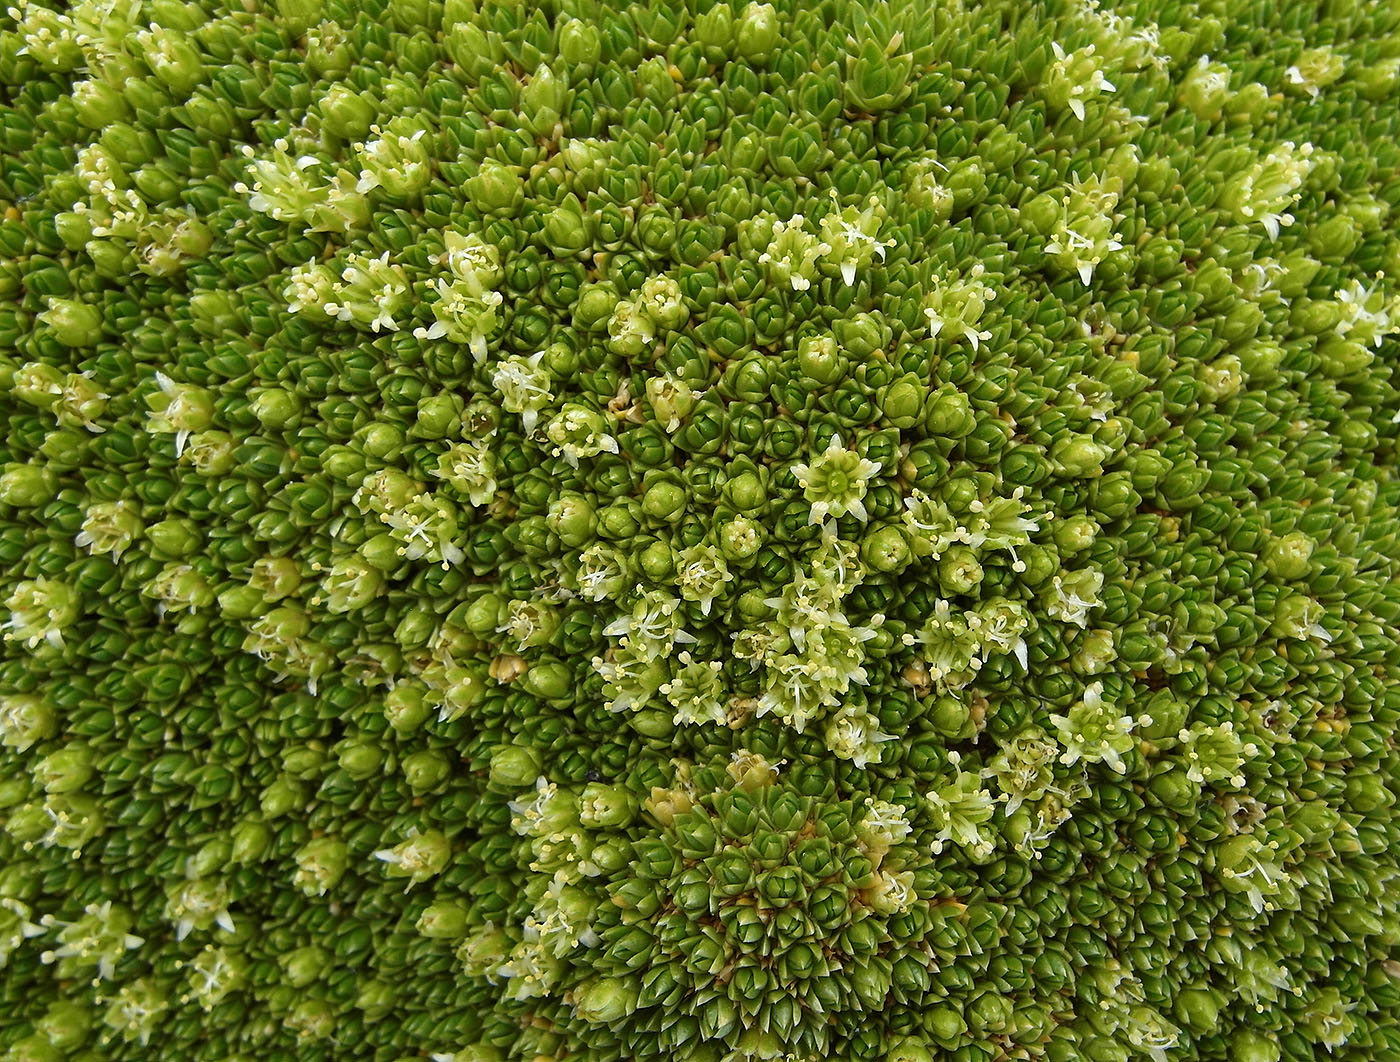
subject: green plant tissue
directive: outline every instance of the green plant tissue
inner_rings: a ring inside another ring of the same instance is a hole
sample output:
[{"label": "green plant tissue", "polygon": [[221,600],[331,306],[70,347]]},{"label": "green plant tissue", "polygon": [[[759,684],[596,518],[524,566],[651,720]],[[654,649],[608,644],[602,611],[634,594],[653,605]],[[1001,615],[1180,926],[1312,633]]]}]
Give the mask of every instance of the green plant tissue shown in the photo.
[{"label": "green plant tissue", "polygon": [[1400,1062],[1400,3],[1381,0],[15,0],[0,16],[0,1062]]}]

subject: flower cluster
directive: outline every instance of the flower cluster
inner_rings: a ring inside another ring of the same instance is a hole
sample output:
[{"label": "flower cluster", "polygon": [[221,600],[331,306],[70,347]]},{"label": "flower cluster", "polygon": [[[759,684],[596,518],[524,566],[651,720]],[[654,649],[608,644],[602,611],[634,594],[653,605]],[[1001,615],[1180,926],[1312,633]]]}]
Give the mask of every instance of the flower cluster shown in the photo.
[{"label": "flower cluster", "polygon": [[[684,769],[639,805],[624,790],[593,784],[569,791],[539,777],[532,797],[511,802],[513,828],[531,842],[525,892],[533,906],[520,923],[484,927],[464,940],[458,954],[470,972],[499,979],[503,996],[514,1000],[559,999],[578,1021],[586,1045],[621,1027],[665,1050],[684,1042],[693,1027],[708,1041],[737,1052],[821,1052],[832,1042],[827,1023],[803,1023],[797,1015],[815,1006],[840,1020],[857,1019],[883,998],[898,966],[926,968],[928,960],[919,943],[926,921],[913,916],[931,882],[929,852],[920,850],[905,807],[874,799],[862,805],[806,794],[760,756],[739,753],[724,767]],[[643,967],[656,972],[639,983],[633,971]]]},{"label": "flower cluster", "polygon": [[1393,3],[916,2],[912,0],[477,3],[473,0],[6,0],[0,24],[0,1052],[6,1062],[449,1060],[453,1062],[1313,1062],[1400,1059],[1400,474],[1400,12]]}]

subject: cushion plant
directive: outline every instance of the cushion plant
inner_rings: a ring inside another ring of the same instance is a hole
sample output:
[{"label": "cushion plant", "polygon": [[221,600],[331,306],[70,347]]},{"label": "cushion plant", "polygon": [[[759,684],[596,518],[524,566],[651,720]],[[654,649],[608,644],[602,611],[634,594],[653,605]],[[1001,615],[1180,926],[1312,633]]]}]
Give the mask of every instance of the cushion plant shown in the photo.
[{"label": "cushion plant", "polygon": [[1360,0],[773,0],[504,0],[16,0],[0,21],[0,1047],[6,1061],[375,1062],[1400,1062],[1400,473],[1400,6]]}]

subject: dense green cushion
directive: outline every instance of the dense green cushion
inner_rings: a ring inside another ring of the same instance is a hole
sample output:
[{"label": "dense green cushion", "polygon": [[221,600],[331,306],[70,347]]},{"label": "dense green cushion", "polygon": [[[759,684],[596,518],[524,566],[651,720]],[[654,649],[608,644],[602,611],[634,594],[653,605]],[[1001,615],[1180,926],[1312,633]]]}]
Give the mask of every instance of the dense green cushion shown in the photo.
[{"label": "dense green cushion", "polygon": [[62,12],[20,0],[0,22],[0,1046],[5,1061],[448,1062],[1400,1062],[1400,755],[1400,479],[1400,10],[1394,3],[1148,2],[595,3],[83,0]]}]

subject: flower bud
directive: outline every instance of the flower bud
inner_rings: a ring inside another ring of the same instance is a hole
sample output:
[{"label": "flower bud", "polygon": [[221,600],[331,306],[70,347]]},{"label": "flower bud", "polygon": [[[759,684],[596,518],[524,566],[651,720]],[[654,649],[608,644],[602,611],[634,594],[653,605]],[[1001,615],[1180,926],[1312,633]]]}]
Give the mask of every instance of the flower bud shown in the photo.
[{"label": "flower bud", "polygon": [[1270,541],[1264,555],[1265,566],[1279,579],[1296,580],[1302,579],[1309,571],[1309,561],[1315,548],[1315,543],[1309,536],[1299,531],[1295,531]]},{"label": "flower bud", "polygon": [[272,832],[266,824],[255,819],[245,819],[235,825],[231,833],[230,859],[237,864],[248,864],[260,861],[271,847]]},{"label": "flower bud", "polygon": [[1218,120],[1230,95],[1230,72],[1228,67],[1221,63],[1211,63],[1208,56],[1202,56],[1181,81],[1177,98],[1199,118],[1206,121]]},{"label": "flower bud", "polygon": [[35,508],[43,505],[51,499],[56,487],[52,476],[43,466],[32,464],[7,463],[0,472],[0,503],[20,508]]},{"label": "flower bud", "polygon": [[581,290],[579,298],[574,308],[574,321],[576,326],[588,332],[595,332],[607,325],[619,301],[616,292],[610,284],[600,283],[586,286]]},{"label": "flower bud", "polygon": [[285,776],[278,779],[264,789],[261,797],[260,806],[262,813],[269,818],[277,818],[303,806],[305,802],[305,796],[302,786],[296,779]]},{"label": "flower bud", "polygon": [[77,1001],[60,999],[53,1002],[35,1022],[35,1029],[61,1052],[73,1052],[86,1042],[93,1020],[91,1011],[85,1004]]},{"label": "flower bud", "polygon": [[39,841],[47,832],[51,824],[45,804],[35,801],[15,807],[7,816],[4,822],[4,829],[15,841],[21,844]]},{"label": "flower bud", "polygon": [[752,558],[763,545],[765,535],[760,525],[744,516],[739,516],[722,524],[717,535],[718,546],[725,559],[735,562],[741,562]]},{"label": "flower bud", "polygon": [[414,683],[402,683],[397,685],[385,695],[383,710],[387,721],[394,730],[402,733],[413,732],[423,724],[431,713],[430,705],[426,701],[423,687]]},{"label": "flower bud", "polygon": [[735,26],[733,38],[737,54],[743,59],[753,63],[764,63],[781,38],[781,28],[776,10],[771,4],[750,2],[742,10]]},{"label": "flower bud", "polygon": [[289,390],[273,387],[265,387],[255,393],[249,408],[252,413],[264,427],[273,431],[277,431],[292,423],[299,417],[301,410],[300,402],[295,394]]},{"label": "flower bud", "polygon": [[976,422],[967,396],[957,390],[946,388],[935,392],[926,403],[925,427],[930,436],[944,438],[962,438],[974,429]]},{"label": "flower bud", "polygon": [[1229,1044],[1232,1062],[1280,1062],[1283,1056],[1279,1044],[1265,1034],[1248,1028],[1244,1028],[1236,1031],[1230,1039]]},{"label": "flower bud", "polygon": [[383,753],[381,747],[371,738],[351,738],[338,743],[335,750],[339,765],[352,779],[365,780],[377,774],[383,761]]},{"label": "flower bud", "polygon": [[1178,994],[1174,1006],[1175,1015],[1186,1027],[1198,1032],[1207,1032],[1215,1028],[1221,1005],[1224,1001],[1215,990],[1207,988],[1190,988]]},{"label": "flower bud", "polygon": [[38,742],[53,736],[57,729],[57,719],[53,709],[38,696],[26,694],[0,694],[0,743],[19,752],[23,752]]},{"label": "flower bud", "polygon": [[345,140],[356,140],[367,135],[374,120],[376,112],[373,100],[344,82],[336,82],[329,87],[319,103],[319,111],[323,125],[328,131]]},{"label": "flower bud", "polygon": [[572,93],[567,82],[557,77],[547,64],[541,64],[533,73],[521,93],[521,108],[519,116],[523,126],[537,136],[552,136],[556,127],[567,110]]},{"label": "flower bud", "polygon": [[648,579],[654,582],[663,583],[669,581],[675,570],[676,559],[674,552],[668,543],[660,540],[653,540],[642,549],[639,559],[641,569]]},{"label": "flower bud", "polygon": [[360,546],[360,552],[366,563],[378,571],[388,573],[400,567],[403,562],[400,543],[394,536],[386,532],[372,536]]},{"label": "flower bud", "polygon": [[490,783],[496,787],[510,790],[523,789],[533,785],[540,774],[541,759],[538,751],[530,747],[517,745],[501,745],[492,750],[490,759],[489,776]]},{"label": "flower bud", "polygon": [[637,988],[628,980],[606,977],[600,977],[587,981],[574,991],[574,1002],[575,1012],[580,1019],[593,1025],[612,1025],[631,1015],[637,1007]]},{"label": "flower bud", "polygon": [[404,757],[400,765],[407,783],[415,793],[431,791],[443,783],[451,775],[451,768],[446,758],[439,752],[432,750],[422,750]]},{"label": "flower bud", "polygon": [[314,945],[308,945],[293,950],[280,958],[279,963],[290,985],[295,988],[305,987],[318,979],[329,967],[330,957],[324,949]]},{"label": "flower bud", "polygon": [[885,1056],[884,1062],[935,1062],[935,1056],[926,1043],[920,1038],[916,1036],[905,1036],[898,1039],[891,1045]]},{"label": "flower bud", "polygon": [[573,676],[569,667],[560,661],[545,660],[531,666],[517,680],[517,685],[526,692],[545,701],[562,701],[570,696],[573,686]]},{"label": "flower bud", "polygon": [[570,74],[584,73],[588,69],[597,64],[601,56],[601,39],[598,27],[592,23],[575,18],[570,18],[558,29],[558,44],[560,56],[570,69]]},{"label": "flower bud", "polygon": [[186,875],[197,878],[210,875],[226,866],[230,860],[232,853],[231,841],[226,837],[216,837],[202,846],[186,861]]},{"label": "flower bud", "polygon": [[669,479],[655,479],[647,489],[642,499],[642,509],[651,519],[666,523],[673,523],[685,515],[688,499],[684,485]]},{"label": "flower bud", "polygon": [[154,523],[145,529],[145,536],[158,557],[172,560],[181,558],[189,555],[202,547],[204,543],[196,525],[191,520],[174,518]]},{"label": "flower bud", "polygon": [[912,374],[901,379],[884,389],[879,399],[879,406],[883,419],[892,426],[901,430],[908,430],[918,424],[923,416],[923,403],[926,389]]},{"label": "flower bud", "polygon": [[909,81],[913,68],[912,55],[896,53],[899,41],[891,41],[887,47],[878,38],[867,37],[860,43],[859,52],[847,55],[847,69],[843,87],[847,104],[855,111],[876,114],[894,108],[909,95]]},{"label": "flower bud", "polygon": [[103,334],[103,322],[101,310],[80,300],[49,298],[48,309],[37,316],[48,326],[57,340],[65,346],[75,348],[91,347],[101,339]]},{"label": "flower bud", "polygon": [[418,931],[429,938],[449,940],[459,939],[465,936],[469,927],[467,910],[463,905],[449,901],[440,901],[429,905],[420,916],[416,925]]},{"label": "flower bud", "polygon": [[636,815],[636,802],[626,789],[620,786],[605,785],[601,783],[588,783],[579,796],[579,822],[589,829],[612,829],[626,827]]},{"label": "flower bud", "polygon": [[557,258],[570,258],[588,249],[591,235],[589,221],[577,196],[571,193],[545,216],[543,235],[548,248]]},{"label": "flower bud", "polygon": [[1102,464],[1109,456],[1108,449],[1089,436],[1070,436],[1058,440],[1051,449],[1051,458],[1056,464],[1061,475],[1071,478],[1092,478],[1103,474]]},{"label": "flower bud", "polygon": [[7,1059],[13,1062],[64,1062],[66,1055],[61,1049],[40,1032],[17,1039],[7,1050]]},{"label": "flower bud", "polygon": [[399,989],[394,985],[380,979],[372,979],[361,982],[355,998],[355,1006],[364,1013],[366,1020],[374,1021],[392,1012],[399,1000]]},{"label": "flower bud", "polygon": [[839,319],[833,324],[836,339],[844,353],[856,362],[868,361],[874,353],[887,345],[890,339],[890,328],[877,315],[862,312]]},{"label": "flower bud", "polygon": [[481,213],[496,216],[511,216],[519,210],[524,197],[523,184],[513,169],[488,157],[479,167],[476,174],[466,182],[465,190],[472,203]]},{"label": "flower bud", "polygon": [[710,7],[695,18],[695,39],[709,49],[720,51],[727,54],[733,38],[734,26],[734,13],[732,7],[726,4],[721,4]]}]

